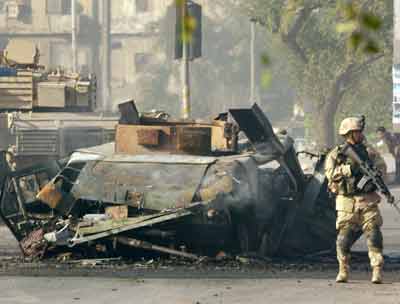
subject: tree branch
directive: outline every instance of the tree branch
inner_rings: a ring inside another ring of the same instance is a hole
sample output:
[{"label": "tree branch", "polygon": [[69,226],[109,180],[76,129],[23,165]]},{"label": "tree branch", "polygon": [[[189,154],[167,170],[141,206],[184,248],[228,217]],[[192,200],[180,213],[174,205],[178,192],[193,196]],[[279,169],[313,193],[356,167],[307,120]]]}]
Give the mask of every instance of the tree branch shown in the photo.
[{"label": "tree branch", "polygon": [[297,54],[303,63],[308,63],[308,59],[304,50],[300,46],[297,41],[297,37],[307,20],[310,15],[311,15],[312,9],[304,6],[296,10],[296,14],[295,19],[287,33],[281,33],[281,37],[283,42],[287,44],[290,49],[296,54]]},{"label": "tree branch", "polygon": [[336,77],[329,96],[325,104],[321,108],[327,109],[332,113],[336,113],[337,108],[339,104],[347,90],[351,87],[351,83],[357,73],[359,73],[366,69],[369,65],[378,60],[383,58],[384,54],[379,54],[368,58],[362,62],[358,64],[353,62],[347,65],[345,69],[340,73]]},{"label": "tree branch", "polygon": [[353,63],[349,65],[347,67],[343,76],[340,80],[341,82],[339,94],[342,95],[349,89],[351,83],[354,78],[355,75],[365,70],[370,65],[374,62],[384,57],[384,54],[379,54],[368,58],[362,62],[358,64]]},{"label": "tree branch", "polygon": [[384,54],[382,53],[368,58],[359,64],[355,66],[354,65],[354,69],[350,71],[353,74],[358,73],[362,71],[366,68],[371,64],[376,61],[384,57]]}]

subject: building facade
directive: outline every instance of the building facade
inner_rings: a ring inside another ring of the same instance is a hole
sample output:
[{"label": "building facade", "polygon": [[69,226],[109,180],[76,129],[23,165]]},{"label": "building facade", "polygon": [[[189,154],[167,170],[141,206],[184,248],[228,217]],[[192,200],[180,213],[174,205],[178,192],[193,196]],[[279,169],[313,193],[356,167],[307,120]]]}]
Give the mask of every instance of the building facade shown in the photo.
[{"label": "building facade", "polygon": [[[111,109],[116,110],[118,103],[127,99],[135,99],[141,109],[149,110],[155,107],[160,107],[174,114],[179,113],[179,103],[181,90],[179,61],[173,59],[171,48],[174,38],[174,28],[166,17],[168,9],[174,5],[174,0],[76,0],[77,6],[77,61],[78,71],[95,73],[100,82],[108,86],[109,94],[105,94],[103,90],[99,90],[100,96],[109,96],[106,101]],[[193,88],[192,93],[194,109],[200,118],[207,114],[225,110],[229,107],[249,105],[249,76],[250,56],[249,52],[250,24],[248,17],[239,14],[232,18],[233,12],[225,0],[193,0],[202,6],[203,16],[203,57],[194,61],[191,66]],[[29,41],[36,45],[40,52],[40,64],[50,69],[62,68],[70,71],[73,63],[72,40],[72,19],[71,12],[72,0],[0,0],[0,50],[12,41],[14,45]],[[105,15],[108,15],[109,30],[108,41],[104,39]],[[109,72],[105,73],[105,58],[109,58]],[[25,53],[27,48],[13,47]],[[260,59],[263,50],[256,54]],[[105,41],[109,50],[105,51]],[[105,8],[110,14],[104,14]],[[203,92],[207,92],[206,99]]]}]

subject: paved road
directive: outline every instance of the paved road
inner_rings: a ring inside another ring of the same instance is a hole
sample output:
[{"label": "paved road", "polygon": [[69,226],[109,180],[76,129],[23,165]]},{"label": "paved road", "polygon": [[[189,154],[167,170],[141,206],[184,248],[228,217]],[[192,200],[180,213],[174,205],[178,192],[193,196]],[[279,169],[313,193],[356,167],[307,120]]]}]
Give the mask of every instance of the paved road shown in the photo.
[{"label": "paved road", "polygon": [[183,304],[198,303],[202,304],[211,303],[220,304],[227,303],[231,304],[272,303],[305,303],[309,304],[318,303],[398,303],[400,299],[400,283],[390,283],[382,285],[371,285],[363,277],[346,285],[338,285],[327,279],[305,279],[295,278],[291,279],[215,280],[198,280],[194,279],[176,280],[155,279],[151,280],[131,279],[92,279],[88,280],[84,278],[30,278],[13,277],[9,278],[0,278],[0,303],[9,304],[47,304],[79,303],[92,304],[110,303],[117,304],[135,303],[148,304]]}]

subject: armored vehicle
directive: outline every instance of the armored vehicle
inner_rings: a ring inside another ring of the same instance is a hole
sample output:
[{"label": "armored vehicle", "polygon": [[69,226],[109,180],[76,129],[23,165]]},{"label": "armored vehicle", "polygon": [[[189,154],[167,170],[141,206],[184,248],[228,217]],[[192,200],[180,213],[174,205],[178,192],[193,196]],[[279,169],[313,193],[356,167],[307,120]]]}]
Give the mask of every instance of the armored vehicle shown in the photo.
[{"label": "armored vehicle", "polygon": [[[276,136],[268,119],[256,104],[250,109],[232,109],[208,123],[196,121],[172,121],[161,115],[152,117],[139,115],[133,103],[121,105],[123,114],[117,127],[115,143],[75,151],[68,159],[61,162],[53,161],[27,169],[9,173],[4,177],[0,203],[0,215],[19,242],[24,255],[46,257],[65,252],[78,256],[110,256],[123,255],[143,257],[152,252],[176,255],[195,260],[204,255],[214,256],[219,251],[235,253],[254,252],[264,256],[297,256],[332,248],[335,237],[335,216],[334,205],[328,196],[323,171],[324,156],[318,157],[311,173],[304,174],[290,138]],[[241,136],[246,140],[237,141]]]},{"label": "armored vehicle", "polygon": [[114,140],[114,131],[117,120],[115,117],[103,117],[93,111],[96,107],[96,78],[90,74],[80,74],[66,73],[59,69],[50,71],[39,65],[39,51],[35,46],[28,47],[20,41],[11,40],[6,48],[0,55],[0,150],[7,151],[12,157],[12,165],[21,168],[29,166],[37,162],[49,159],[58,159],[68,155],[77,148],[102,144]]}]

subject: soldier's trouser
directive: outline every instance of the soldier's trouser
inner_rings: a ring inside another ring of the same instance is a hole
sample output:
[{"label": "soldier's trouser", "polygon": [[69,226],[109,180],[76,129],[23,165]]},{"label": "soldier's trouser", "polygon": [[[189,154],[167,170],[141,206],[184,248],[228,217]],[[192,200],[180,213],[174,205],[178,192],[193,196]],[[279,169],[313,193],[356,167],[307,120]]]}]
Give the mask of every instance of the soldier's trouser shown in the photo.
[{"label": "soldier's trouser", "polygon": [[383,258],[382,254],[383,246],[383,240],[380,227],[382,226],[382,218],[379,210],[377,204],[371,204],[361,208],[357,208],[352,212],[338,211],[336,226],[338,233],[336,245],[337,249],[337,258],[339,263],[346,264],[348,263],[350,256],[350,251],[353,244],[360,237],[360,232],[364,233],[367,239],[368,251],[371,267],[381,267],[383,264]]}]

